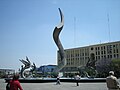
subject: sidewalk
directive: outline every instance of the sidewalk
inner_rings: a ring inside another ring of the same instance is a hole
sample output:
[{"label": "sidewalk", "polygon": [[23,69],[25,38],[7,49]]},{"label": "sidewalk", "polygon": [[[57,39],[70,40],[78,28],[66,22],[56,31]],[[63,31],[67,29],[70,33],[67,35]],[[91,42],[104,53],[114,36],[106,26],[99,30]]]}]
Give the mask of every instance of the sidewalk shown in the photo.
[{"label": "sidewalk", "polygon": [[[56,85],[56,83],[52,82],[54,83],[21,83],[21,85],[23,88],[23,90],[107,90],[106,83],[79,83],[79,86],[76,86],[76,83],[67,83],[61,82],[61,85]],[[5,83],[4,79],[0,79],[0,90],[5,90],[6,83]]]},{"label": "sidewalk", "polygon": [[107,90],[106,84],[104,83],[79,83],[80,86],[76,86],[76,83],[61,83],[61,85],[57,85],[54,83],[23,83],[21,84],[24,90]]}]

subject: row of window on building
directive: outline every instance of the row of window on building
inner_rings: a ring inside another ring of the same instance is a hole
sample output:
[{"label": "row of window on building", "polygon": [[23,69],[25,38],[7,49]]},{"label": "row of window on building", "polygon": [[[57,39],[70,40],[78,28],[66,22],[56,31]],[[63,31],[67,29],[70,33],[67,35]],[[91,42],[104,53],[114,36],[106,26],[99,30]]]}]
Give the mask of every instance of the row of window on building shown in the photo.
[{"label": "row of window on building", "polygon": [[[109,59],[120,58],[120,41],[116,42],[114,42],[101,44],[88,46],[84,47],[77,48],[67,49],[65,50],[66,56],[67,65],[74,65],[72,66],[77,65],[81,65],[87,63],[88,59],[91,57],[91,53],[95,55],[94,56],[95,60],[105,59]],[[58,52],[58,64],[61,60]]]}]

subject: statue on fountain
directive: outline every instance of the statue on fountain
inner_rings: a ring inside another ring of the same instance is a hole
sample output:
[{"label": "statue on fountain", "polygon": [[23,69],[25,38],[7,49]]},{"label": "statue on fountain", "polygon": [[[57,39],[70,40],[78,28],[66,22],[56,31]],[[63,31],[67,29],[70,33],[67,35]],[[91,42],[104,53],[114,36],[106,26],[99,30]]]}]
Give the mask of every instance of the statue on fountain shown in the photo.
[{"label": "statue on fountain", "polygon": [[91,58],[88,59],[88,61],[85,66],[79,67],[78,68],[79,72],[81,73],[83,77],[93,78],[97,76],[96,65],[95,67],[96,60],[95,59],[91,57]]},{"label": "statue on fountain", "polygon": [[31,68],[29,71],[30,73],[31,78],[34,70],[35,72],[36,66],[34,62],[32,66],[31,63],[27,56],[26,55],[26,60],[21,59],[23,60],[19,60],[25,65],[23,66],[22,64],[20,74],[21,78],[26,78],[25,74],[25,70]]}]

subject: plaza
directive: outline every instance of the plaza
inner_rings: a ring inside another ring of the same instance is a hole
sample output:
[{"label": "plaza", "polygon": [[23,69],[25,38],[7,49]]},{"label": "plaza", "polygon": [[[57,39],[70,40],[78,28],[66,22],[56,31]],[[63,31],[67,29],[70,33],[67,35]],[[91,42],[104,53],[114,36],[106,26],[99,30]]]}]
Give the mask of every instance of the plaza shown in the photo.
[{"label": "plaza", "polygon": [[[61,85],[56,85],[56,82],[51,82],[53,83],[21,83],[21,85],[23,89],[24,90],[107,90],[106,83],[105,82],[103,83],[98,83],[100,82],[96,83],[79,83],[79,86],[76,86],[76,83],[65,82],[61,82]],[[6,87],[6,83],[5,83],[4,79],[0,79],[0,90],[6,90],[5,87]]]}]

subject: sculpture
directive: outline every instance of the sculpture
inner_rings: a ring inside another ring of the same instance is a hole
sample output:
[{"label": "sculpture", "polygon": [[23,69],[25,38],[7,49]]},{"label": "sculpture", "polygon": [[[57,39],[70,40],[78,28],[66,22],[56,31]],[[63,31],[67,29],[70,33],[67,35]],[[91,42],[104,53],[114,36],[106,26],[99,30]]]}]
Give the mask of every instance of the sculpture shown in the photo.
[{"label": "sculpture", "polygon": [[95,63],[97,61],[91,58],[89,58],[88,61],[85,66],[79,67],[78,68],[79,72],[85,77],[91,78],[92,77],[93,78],[97,76],[97,69],[96,71],[95,66],[96,68]]},{"label": "sculpture", "polygon": [[93,60],[95,59],[91,60],[89,57],[87,64],[86,62],[86,67],[93,67],[95,70],[95,64],[97,60]]},{"label": "sculpture", "polygon": [[59,50],[59,52],[61,60],[58,67],[59,68],[58,72],[59,71],[66,65],[66,58],[64,49],[59,38],[60,33],[64,25],[64,17],[61,10],[60,9],[59,7],[60,17],[61,17],[61,21],[59,25],[55,27],[53,34],[53,38]]},{"label": "sculpture", "polygon": [[32,68],[31,71],[30,69],[31,75],[36,68],[36,64],[35,66],[34,62],[32,66],[31,63],[26,55],[26,60],[21,59],[23,60],[19,60],[25,65],[23,66],[22,64],[22,68],[20,73],[21,77],[22,78],[26,78],[25,74],[24,76],[24,71],[29,68],[31,67]]},{"label": "sculpture", "polygon": [[32,74],[34,70],[35,72],[36,66],[34,62],[33,65],[31,65],[32,70],[31,68],[30,71]]}]

